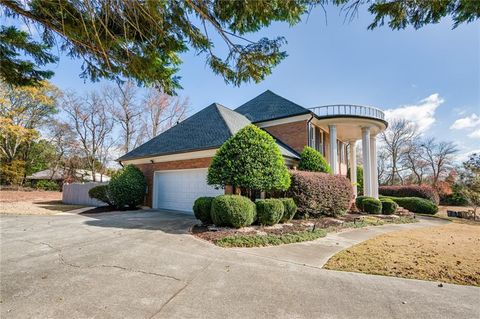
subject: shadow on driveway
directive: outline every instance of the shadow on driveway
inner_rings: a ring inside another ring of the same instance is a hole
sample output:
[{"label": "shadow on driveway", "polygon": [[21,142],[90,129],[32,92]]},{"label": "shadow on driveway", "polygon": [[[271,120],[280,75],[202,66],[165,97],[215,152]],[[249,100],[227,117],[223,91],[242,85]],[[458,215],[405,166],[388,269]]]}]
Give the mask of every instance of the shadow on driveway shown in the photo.
[{"label": "shadow on driveway", "polygon": [[89,214],[83,214],[83,216],[91,218],[91,220],[86,221],[85,224],[98,227],[133,229],[160,230],[166,233],[175,234],[187,234],[191,226],[198,222],[192,214],[173,211],[157,210],[138,210],[136,211],[118,211],[105,213]]}]

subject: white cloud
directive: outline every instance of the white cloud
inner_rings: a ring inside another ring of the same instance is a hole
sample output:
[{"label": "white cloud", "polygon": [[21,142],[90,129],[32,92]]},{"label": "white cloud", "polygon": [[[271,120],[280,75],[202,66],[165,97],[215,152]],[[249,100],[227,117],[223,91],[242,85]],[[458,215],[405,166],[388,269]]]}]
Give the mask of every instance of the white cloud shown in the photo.
[{"label": "white cloud", "polygon": [[472,149],[465,151],[458,154],[457,154],[456,158],[456,162],[461,163],[469,159],[470,155],[474,153],[480,153],[480,149]]},{"label": "white cloud", "polygon": [[435,112],[438,107],[445,101],[437,92],[420,101],[416,104],[400,106],[400,107],[394,109],[390,109],[385,111],[387,120],[392,119],[405,119],[413,122],[417,125],[419,132],[423,132],[427,130],[432,126],[435,121]]},{"label": "white cloud", "polygon": [[471,138],[475,138],[480,139],[480,129],[478,129],[474,131],[467,135]]},{"label": "white cloud", "polygon": [[458,119],[450,126],[450,129],[454,129],[459,130],[467,128],[471,128],[475,127],[480,126],[480,117],[476,114],[474,113],[466,117]]}]

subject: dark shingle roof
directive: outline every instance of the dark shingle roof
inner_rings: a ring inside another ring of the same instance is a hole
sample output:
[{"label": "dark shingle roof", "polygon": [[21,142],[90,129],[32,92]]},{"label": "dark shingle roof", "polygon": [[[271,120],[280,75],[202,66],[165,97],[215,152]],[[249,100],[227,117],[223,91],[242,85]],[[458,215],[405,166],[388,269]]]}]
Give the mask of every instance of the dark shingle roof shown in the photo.
[{"label": "dark shingle roof", "polygon": [[237,112],[244,115],[253,122],[259,122],[281,118],[310,113],[309,110],[282,97],[268,90],[234,110]]},{"label": "dark shingle roof", "polygon": [[216,103],[214,103],[166,131],[119,158],[119,161],[145,157],[164,155],[174,153],[186,152],[219,147],[231,136],[251,122],[246,117],[234,111]]}]

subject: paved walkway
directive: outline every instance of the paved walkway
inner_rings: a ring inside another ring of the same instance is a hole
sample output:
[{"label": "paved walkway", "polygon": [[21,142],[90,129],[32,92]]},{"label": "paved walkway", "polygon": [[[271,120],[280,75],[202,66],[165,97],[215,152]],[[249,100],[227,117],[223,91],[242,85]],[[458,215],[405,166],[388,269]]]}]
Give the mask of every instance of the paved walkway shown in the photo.
[{"label": "paved walkway", "polygon": [[[316,242],[250,250],[238,249],[223,249],[193,238],[187,231],[194,220],[189,216],[151,211],[140,211],[128,213],[109,213],[92,216],[73,215],[55,216],[0,216],[1,238],[1,289],[0,318],[259,318],[480,318],[480,288],[446,284],[440,289],[439,283],[325,270],[320,268],[326,257],[343,246],[365,238],[387,229],[383,227],[335,234]],[[423,222],[410,227],[420,227],[428,223]]]},{"label": "paved walkway", "polygon": [[379,235],[393,231],[443,225],[448,223],[448,221],[434,218],[423,217],[419,217],[420,222],[409,224],[394,224],[356,229],[344,230],[346,231],[328,233],[326,237],[314,241],[273,247],[247,248],[240,248],[235,250],[245,253],[257,256],[314,267],[320,268],[334,255],[340,251]]}]

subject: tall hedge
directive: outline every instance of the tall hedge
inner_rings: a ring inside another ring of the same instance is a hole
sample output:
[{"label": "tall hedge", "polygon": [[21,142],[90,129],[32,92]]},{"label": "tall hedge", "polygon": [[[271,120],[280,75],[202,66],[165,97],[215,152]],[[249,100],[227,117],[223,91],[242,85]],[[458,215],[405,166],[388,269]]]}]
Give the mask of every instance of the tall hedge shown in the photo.
[{"label": "tall hedge", "polygon": [[321,153],[311,147],[305,146],[301,154],[298,168],[299,170],[317,172],[331,173],[331,168]]},{"label": "tall hedge", "polygon": [[129,208],[133,208],[143,203],[144,197],[146,193],[147,183],[144,174],[136,167],[132,165],[127,165],[113,176],[110,181],[108,187],[112,202],[117,208],[121,209],[128,205]]},{"label": "tall hedge", "polygon": [[292,183],[287,193],[289,197],[293,198],[298,208],[298,213],[302,215],[311,215],[315,216],[320,214],[330,216],[340,215],[346,213],[350,207],[351,202],[353,198],[353,193],[352,186],[349,180],[341,176],[335,176],[324,173],[300,171],[290,171]]},{"label": "tall hedge", "polygon": [[434,188],[428,185],[401,185],[397,186],[379,186],[379,194],[384,196],[401,197],[415,197],[427,199],[431,200],[434,204],[438,205],[440,200],[438,193]]},{"label": "tall hedge", "polygon": [[208,184],[224,187],[230,185],[241,188],[256,190],[270,191],[275,190],[287,190],[290,184],[290,176],[279,148],[271,135],[254,125],[248,125],[239,131],[225,142],[216,153],[208,170]]}]

